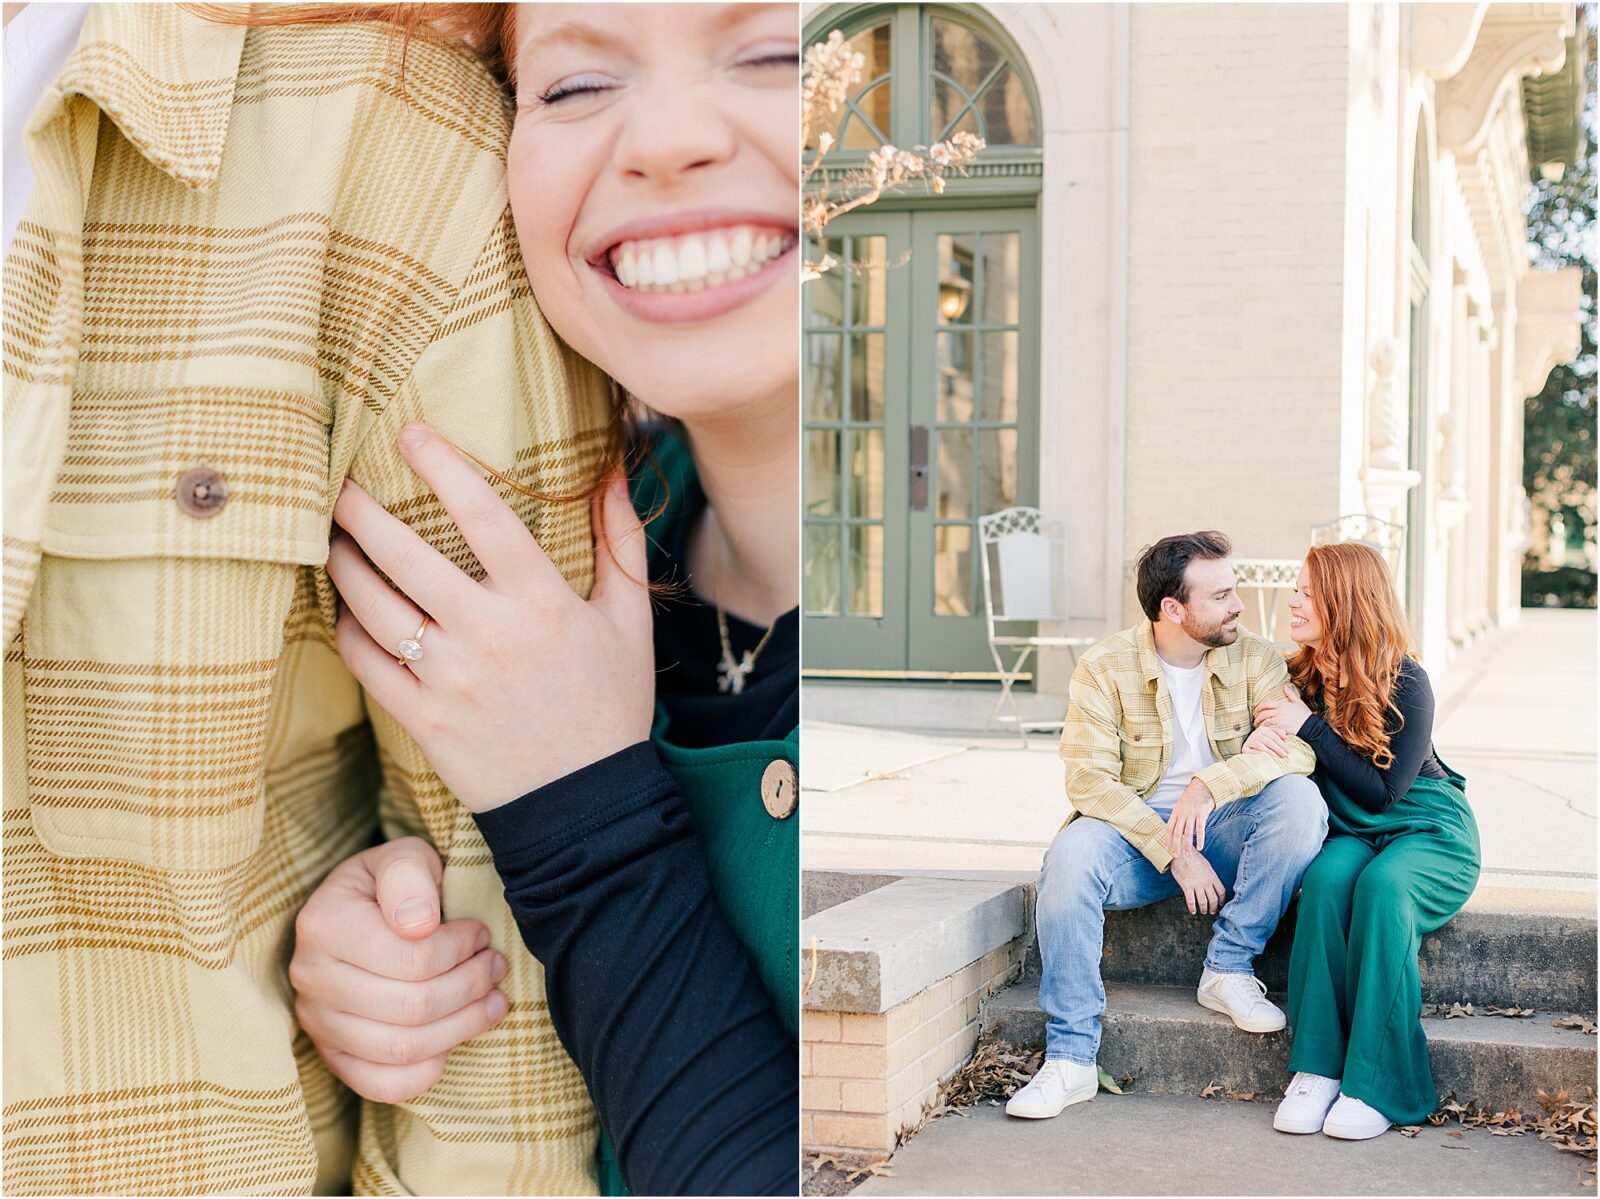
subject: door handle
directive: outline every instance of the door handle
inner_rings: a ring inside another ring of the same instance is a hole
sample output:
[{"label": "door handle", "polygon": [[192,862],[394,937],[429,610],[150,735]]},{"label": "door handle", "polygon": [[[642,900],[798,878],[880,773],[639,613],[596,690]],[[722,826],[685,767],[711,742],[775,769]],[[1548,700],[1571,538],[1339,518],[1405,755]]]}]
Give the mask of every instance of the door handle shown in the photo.
[{"label": "door handle", "polygon": [[929,429],[925,426],[917,425],[910,428],[910,447],[909,506],[912,511],[926,511],[929,499]]}]

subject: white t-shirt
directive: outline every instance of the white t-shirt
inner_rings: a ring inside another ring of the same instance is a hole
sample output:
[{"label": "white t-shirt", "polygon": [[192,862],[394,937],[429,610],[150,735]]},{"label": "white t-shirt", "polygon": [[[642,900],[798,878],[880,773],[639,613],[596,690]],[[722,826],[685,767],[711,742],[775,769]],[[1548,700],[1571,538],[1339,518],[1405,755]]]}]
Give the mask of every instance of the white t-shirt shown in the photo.
[{"label": "white t-shirt", "polygon": [[1174,717],[1174,742],[1167,772],[1145,800],[1151,807],[1163,813],[1169,812],[1195,775],[1219,760],[1212,750],[1202,708],[1202,689],[1205,684],[1205,661],[1189,669],[1175,667],[1157,655],[1171,698]]},{"label": "white t-shirt", "polygon": [[35,177],[26,154],[25,129],[36,108],[75,50],[89,4],[33,2],[14,16],[4,29],[3,138],[3,195],[4,251],[8,255],[15,233],[34,187]]}]

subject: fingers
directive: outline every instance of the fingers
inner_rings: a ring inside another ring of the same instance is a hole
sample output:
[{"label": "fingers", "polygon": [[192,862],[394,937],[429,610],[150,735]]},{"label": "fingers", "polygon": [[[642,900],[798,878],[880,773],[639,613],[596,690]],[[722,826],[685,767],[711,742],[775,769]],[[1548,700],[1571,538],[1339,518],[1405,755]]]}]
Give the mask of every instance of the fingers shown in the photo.
[{"label": "fingers", "polygon": [[421,1025],[407,1026],[366,1018],[304,1002],[297,1003],[296,1012],[302,1026],[324,1053],[344,1052],[371,1063],[390,1066],[413,1066],[448,1052],[456,1046],[495,1027],[506,1014],[508,1003],[503,993],[496,990],[440,1019]]},{"label": "fingers", "polygon": [[358,1094],[372,1101],[385,1104],[399,1104],[413,1099],[437,1083],[443,1075],[448,1055],[442,1054],[412,1066],[385,1066],[372,1063],[340,1051],[323,1051],[319,1046],[319,1052],[333,1073]]},{"label": "fingers", "polygon": [[352,612],[347,610],[337,621],[334,634],[334,645],[350,672],[384,709],[399,718],[400,714],[412,712],[423,703],[423,683],[410,668],[400,663],[394,653],[379,645],[361,625]]},{"label": "fingers", "polygon": [[396,935],[409,940],[415,940],[430,934],[437,928],[440,916],[440,884],[442,876],[442,864],[437,850],[419,837],[406,837],[375,847],[368,859],[368,867],[374,879],[376,900],[387,924]]},{"label": "fingers", "polygon": [[[352,538],[336,532],[330,540],[327,570],[346,607],[372,639],[381,646],[394,647],[404,638],[414,636],[422,621],[422,614],[414,604],[387,584],[373,568]],[[441,631],[435,631],[435,639],[442,637]],[[391,650],[389,657],[393,660],[397,656]]]},{"label": "fingers", "polygon": [[486,927],[475,920],[446,921],[420,940],[405,940],[394,935],[375,906],[369,920],[352,920],[352,931],[333,956],[351,965],[389,979],[416,983],[435,978],[451,970],[488,946],[490,937]]},{"label": "fingers", "polygon": [[432,979],[412,983],[383,977],[339,961],[323,961],[308,978],[303,978],[299,994],[317,1007],[391,1024],[417,1026],[434,1022],[484,998],[503,979],[508,968],[505,958],[492,948],[480,951],[463,963]]},{"label": "fingers", "polygon": [[517,515],[478,472],[425,424],[414,422],[402,427],[397,439],[401,452],[411,467],[435,493],[492,580],[520,593],[531,587],[565,585],[558,572]]},{"label": "fingers", "polygon": [[1206,826],[1208,822],[1205,814],[1196,814],[1194,824],[1195,846],[1197,850],[1203,851],[1205,844]]},{"label": "fingers", "polygon": [[590,600],[609,612],[615,620],[626,613],[647,621],[649,617],[648,568],[645,532],[629,497],[624,475],[618,470],[592,504],[592,523],[596,534],[595,579]]},{"label": "fingers", "polygon": [[1183,884],[1182,889],[1190,916],[1198,914],[1198,904],[1197,889],[1193,885]]},{"label": "fingers", "polygon": [[403,522],[393,516],[357,484],[347,479],[334,506],[335,521],[354,539],[365,554],[408,597],[439,624],[448,627],[477,584]]}]

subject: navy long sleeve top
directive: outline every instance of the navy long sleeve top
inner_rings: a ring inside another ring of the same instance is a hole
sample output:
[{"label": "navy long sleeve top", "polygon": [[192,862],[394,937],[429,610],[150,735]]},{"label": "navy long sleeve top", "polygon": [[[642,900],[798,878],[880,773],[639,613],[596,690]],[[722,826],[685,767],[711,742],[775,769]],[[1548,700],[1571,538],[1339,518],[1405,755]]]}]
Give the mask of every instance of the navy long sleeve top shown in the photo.
[{"label": "navy long sleeve top", "polygon": [[1389,711],[1386,722],[1393,761],[1387,768],[1378,768],[1370,758],[1351,748],[1322,718],[1320,698],[1307,701],[1314,710],[1297,734],[1315,751],[1318,772],[1325,772],[1345,793],[1370,813],[1383,813],[1408,791],[1419,776],[1443,780],[1447,776],[1433,752],[1432,741],[1435,701],[1425,670],[1409,657],[1402,664],[1393,695],[1395,711]]}]

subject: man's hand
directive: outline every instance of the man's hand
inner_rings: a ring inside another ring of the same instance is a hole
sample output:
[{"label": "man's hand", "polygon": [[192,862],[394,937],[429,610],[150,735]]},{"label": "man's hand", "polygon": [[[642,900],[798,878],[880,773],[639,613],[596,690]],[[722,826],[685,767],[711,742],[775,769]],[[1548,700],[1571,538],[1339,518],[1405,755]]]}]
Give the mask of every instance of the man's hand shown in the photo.
[{"label": "man's hand", "polygon": [[1205,822],[1216,806],[1210,790],[1197,775],[1190,782],[1175,804],[1167,824],[1166,848],[1175,858],[1186,850],[1203,850],[1205,843]]},{"label": "man's hand", "polygon": [[1224,903],[1225,889],[1208,860],[1196,850],[1188,849],[1172,859],[1170,870],[1173,878],[1181,888],[1191,916],[1198,913],[1215,914]]},{"label": "man's hand", "polygon": [[507,999],[496,987],[508,965],[489,945],[488,928],[472,919],[440,923],[441,862],[436,851],[422,839],[410,836],[364,851],[337,866],[307,901],[296,920],[296,945],[288,976],[297,993],[295,1015],[332,1072],[358,1093],[376,1102],[397,1103],[415,1097],[440,1079],[451,1048],[497,1025],[507,1012]]}]

